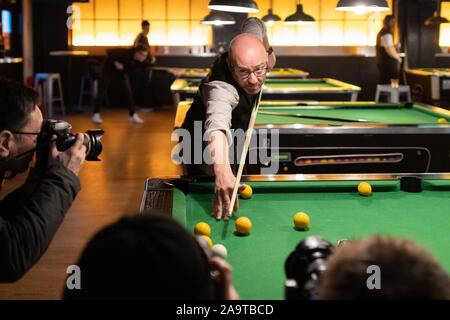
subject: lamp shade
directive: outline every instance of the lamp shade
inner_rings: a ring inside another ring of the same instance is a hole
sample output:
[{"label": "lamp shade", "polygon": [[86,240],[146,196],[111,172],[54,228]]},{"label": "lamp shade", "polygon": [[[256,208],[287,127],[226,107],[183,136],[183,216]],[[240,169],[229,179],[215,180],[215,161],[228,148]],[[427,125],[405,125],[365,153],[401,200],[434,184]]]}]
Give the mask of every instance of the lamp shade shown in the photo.
[{"label": "lamp shade", "polygon": [[438,11],[435,11],[433,16],[427,19],[424,24],[427,26],[438,25],[439,25],[442,23],[448,23],[450,22],[447,18],[439,16],[437,12]]},{"label": "lamp shade", "polygon": [[234,24],[236,23],[235,18],[231,15],[225,12],[212,10],[201,22],[202,24],[215,25],[229,25]]},{"label": "lamp shade", "polygon": [[245,13],[252,13],[259,12],[258,6],[255,1],[251,0],[211,0],[207,7],[210,9],[220,11],[236,12]]},{"label": "lamp shade", "polygon": [[263,16],[261,20],[265,22],[272,22],[279,21],[282,19],[277,15],[273,14],[273,13],[272,9],[269,9],[267,15]]},{"label": "lamp shade", "polygon": [[386,0],[339,0],[335,10],[342,11],[350,11],[360,13],[365,13],[379,11],[386,11],[390,10],[389,6]]},{"label": "lamp shade", "polygon": [[311,16],[306,14],[303,12],[303,8],[301,4],[297,4],[297,10],[294,14],[287,17],[284,22],[287,24],[311,24],[315,23],[315,19]]}]

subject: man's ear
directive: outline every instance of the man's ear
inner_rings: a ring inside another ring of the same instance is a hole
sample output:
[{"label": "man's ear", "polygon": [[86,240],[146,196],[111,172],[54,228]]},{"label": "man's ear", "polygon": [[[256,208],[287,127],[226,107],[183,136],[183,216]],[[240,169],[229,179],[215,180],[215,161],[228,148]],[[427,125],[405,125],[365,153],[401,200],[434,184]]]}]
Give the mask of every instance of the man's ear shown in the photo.
[{"label": "man's ear", "polygon": [[11,151],[13,134],[8,130],[4,130],[0,132],[0,157],[3,158],[7,158]]}]

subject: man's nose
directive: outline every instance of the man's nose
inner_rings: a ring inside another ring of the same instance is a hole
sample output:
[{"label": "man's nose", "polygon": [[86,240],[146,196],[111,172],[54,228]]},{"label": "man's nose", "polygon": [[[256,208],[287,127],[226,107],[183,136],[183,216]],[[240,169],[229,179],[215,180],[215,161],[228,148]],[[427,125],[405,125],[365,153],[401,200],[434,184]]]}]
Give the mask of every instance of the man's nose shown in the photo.
[{"label": "man's nose", "polygon": [[250,74],[248,78],[248,82],[252,84],[257,83],[258,81],[258,79],[254,73],[253,72],[251,73]]}]

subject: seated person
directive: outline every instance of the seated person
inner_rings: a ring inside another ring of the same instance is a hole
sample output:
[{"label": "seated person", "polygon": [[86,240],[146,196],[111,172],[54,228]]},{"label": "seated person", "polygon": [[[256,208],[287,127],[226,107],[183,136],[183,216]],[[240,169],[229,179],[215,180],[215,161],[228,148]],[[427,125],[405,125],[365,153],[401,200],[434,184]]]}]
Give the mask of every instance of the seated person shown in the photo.
[{"label": "seated person", "polygon": [[[142,46],[137,46],[126,51],[125,53],[118,56],[108,55],[105,62],[100,79],[98,93],[94,103],[94,113],[92,120],[95,124],[99,124],[103,121],[100,116],[100,107],[105,100],[107,93],[109,87],[114,80],[120,82],[121,93],[124,99],[126,105],[129,111],[129,122],[140,124],[144,122],[135,112],[135,101],[134,97],[137,92],[141,92],[140,88],[146,86],[149,78],[149,69],[151,65],[148,63],[147,58],[149,53],[146,47]],[[146,77],[136,80],[136,70],[144,69]]]},{"label": "seated person", "polygon": [[[64,296],[65,300],[82,299],[130,299],[183,300],[240,299],[231,281],[231,268],[222,258],[216,257],[208,258],[207,253],[194,236],[172,218],[152,212],[147,212],[144,216],[125,217],[97,233],[84,250],[77,264],[81,271],[81,289],[65,289]],[[213,280],[212,271],[216,274]]]},{"label": "seated person", "polygon": [[[389,237],[373,236],[366,239],[358,240],[340,247],[328,258],[326,271],[322,274],[319,292],[319,299],[437,299],[450,299],[450,278],[448,274],[436,260],[432,257],[428,251],[417,245],[413,240]],[[371,273],[367,271],[368,267],[373,265],[379,267],[380,275],[380,289],[375,288],[369,289],[367,283]]]},{"label": "seated person", "polygon": [[[79,133],[72,147],[63,152],[59,152],[54,141],[50,143],[50,150],[48,154],[41,152],[38,157],[39,163],[48,163],[45,167],[39,167],[39,172],[31,169],[27,180],[24,185],[10,193],[0,201],[0,282],[10,282],[17,281],[37,262],[47,249],[52,239],[80,189],[80,181],[77,177],[84,163],[86,148],[83,144],[83,134]],[[36,92],[20,83],[0,78],[0,182],[26,171],[37,147],[37,141],[43,122],[42,114],[37,105],[38,100]],[[46,161],[40,162],[40,158]]]}]

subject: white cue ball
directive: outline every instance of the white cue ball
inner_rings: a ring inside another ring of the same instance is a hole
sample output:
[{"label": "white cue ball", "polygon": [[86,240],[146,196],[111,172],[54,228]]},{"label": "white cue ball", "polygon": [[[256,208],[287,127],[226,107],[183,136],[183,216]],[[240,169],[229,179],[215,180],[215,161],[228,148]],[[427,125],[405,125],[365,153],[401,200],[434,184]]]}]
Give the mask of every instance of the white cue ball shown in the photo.
[{"label": "white cue ball", "polygon": [[225,246],[221,244],[215,244],[212,248],[212,249],[213,256],[218,256],[224,259],[228,258],[227,257],[227,250]]}]

